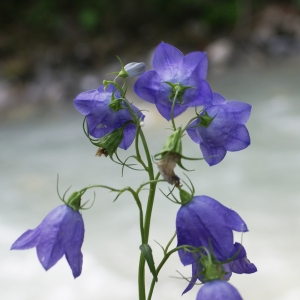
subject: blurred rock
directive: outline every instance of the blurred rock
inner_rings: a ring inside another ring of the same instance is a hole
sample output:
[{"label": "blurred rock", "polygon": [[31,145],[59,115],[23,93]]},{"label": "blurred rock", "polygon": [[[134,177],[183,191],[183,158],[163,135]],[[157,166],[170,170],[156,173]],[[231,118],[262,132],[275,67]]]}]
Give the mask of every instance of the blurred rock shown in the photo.
[{"label": "blurred rock", "polygon": [[270,4],[262,11],[257,15],[253,30],[250,39],[254,45],[258,46],[268,54],[275,56],[290,55],[300,54],[300,13],[291,6],[275,4]]},{"label": "blurred rock", "polygon": [[208,45],[205,50],[207,53],[209,62],[212,67],[219,68],[223,68],[227,66],[230,62],[233,56],[235,51],[235,47],[233,41],[228,38],[221,38],[217,40]]}]

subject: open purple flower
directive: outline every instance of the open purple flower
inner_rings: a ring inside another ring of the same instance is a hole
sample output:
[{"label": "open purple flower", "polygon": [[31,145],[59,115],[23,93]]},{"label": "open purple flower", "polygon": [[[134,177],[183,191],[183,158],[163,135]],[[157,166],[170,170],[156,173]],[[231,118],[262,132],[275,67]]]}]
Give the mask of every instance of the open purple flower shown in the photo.
[{"label": "open purple flower", "polygon": [[11,247],[11,250],[22,250],[36,247],[38,258],[45,270],[50,269],[65,254],[67,260],[72,271],[74,278],[78,277],[81,274],[83,258],[81,251],[81,247],[84,239],[84,225],[82,217],[78,210],[75,210],[65,204],[55,208],[47,215],[39,226],[32,230],[28,230],[17,239]]},{"label": "open purple flower", "polygon": [[[120,94],[118,91],[114,91],[114,87],[111,83],[105,90],[103,85],[94,90],[92,90],[80,93],[74,100],[74,106],[79,112],[86,116],[88,127],[88,133],[95,138],[101,138],[115,130],[124,126],[123,134],[123,138],[119,146],[121,148],[125,150],[131,145],[135,137],[136,130],[136,126],[134,122],[133,117],[126,105],[122,103],[122,100],[118,101]],[[141,121],[144,119],[144,115],[133,105],[131,103],[132,112],[136,114],[137,119]],[[116,103],[119,108],[115,109],[110,105],[113,95],[118,102]]]},{"label": "open purple flower", "polygon": [[228,300],[242,300],[242,298],[236,288],[234,287],[229,283],[225,281],[219,280],[213,280],[205,283],[203,287],[201,287],[197,295],[196,300]]},{"label": "open purple flower", "polygon": [[[186,204],[182,205],[177,214],[176,223],[176,229],[178,242],[177,246],[190,245],[197,248],[203,246],[213,253],[217,260],[222,261],[230,259],[235,251],[233,239],[233,230],[240,232],[244,232],[248,231],[246,224],[236,212],[226,207],[214,199],[207,196],[194,196],[192,200]],[[193,264],[195,261],[193,254],[186,252],[182,249],[178,251],[182,264],[185,265]]]},{"label": "open purple flower", "polygon": [[208,61],[205,52],[193,52],[184,56],[181,51],[169,44],[162,42],[156,48],[152,62],[154,70],[149,70],[139,77],[134,86],[134,90],[137,95],[148,102],[155,104],[159,112],[165,119],[170,120],[172,116],[171,111],[175,95],[176,95],[176,100],[173,113],[174,118],[182,113],[189,107],[199,106],[211,103],[212,93],[210,87],[206,80]]},{"label": "open purple flower", "polygon": [[[225,98],[219,94],[213,93],[212,105],[204,105],[204,110],[199,119],[191,123],[187,131],[192,140],[198,144],[207,163],[211,166],[215,165],[222,161],[225,156],[227,151],[238,151],[250,146],[250,137],[247,129],[245,125],[249,118],[251,111],[251,105],[237,101],[231,101],[227,102]],[[206,126],[201,125],[201,117],[204,118],[207,116],[211,117],[209,124]]]}]

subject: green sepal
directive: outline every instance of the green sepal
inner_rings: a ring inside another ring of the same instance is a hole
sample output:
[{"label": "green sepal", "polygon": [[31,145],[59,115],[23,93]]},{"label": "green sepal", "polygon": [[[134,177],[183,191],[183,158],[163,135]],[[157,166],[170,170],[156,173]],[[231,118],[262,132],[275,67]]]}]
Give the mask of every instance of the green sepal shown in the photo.
[{"label": "green sepal", "polygon": [[163,82],[167,84],[171,87],[172,92],[170,96],[169,95],[169,100],[174,100],[176,97],[176,101],[178,100],[179,103],[183,103],[182,97],[185,91],[190,88],[195,88],[191,86],[184,86],[180,84],[182,83]]},{"label": "green sepal", "polygon": [[80,209],[81,205],[81,197],[83,193],[80,191],[81,192],[76,191],[71,194],[66,202],[65,202],[68,206],[77,211]]},{"label": "green sepal", "polygon": [[119,72],[115,72],[118,74],[118,77],[121,77],[125,79],[125,78],[129,76],[128,72],[126,72],[126,71],[123,64],[121,59],[119,59],[121,58],[117,56],[117,57],[119,61],[121,66],[121,70]]},{"label": "green sepal", "polygon": [[204,274],[205,282],[207,281],[218,280],[222,280],[225,274],[225,272],[221,264],[216,262],[213,262],[210,258],[203,256],[201,259],[201,263],[204,269]]},{"label": "green sepal", "polygon": [[109,107],[115,112],[116,112],[122,109],[124,109],[124,106],[122,104],[122,100],[120,99],[115,99],[113,94],[110,104],[109,103]]},{"label": "green sepal", "polygon": [[142,244],[139,248],[141,251],[144,257],[153,276],[156,282],[158,281],[155,265],[152,253],[152,251],[151,247],[147,244]]},{"label": "green sepal", "polygon": [[188,203],[192,200],[194,195],[191,194],[184,190],[180,188],[179,194],[180,196],[182,206],[183,205],[187,204]]},{"label": "green sepal", "polygon": [[199,115],[199,124],[198,122],[197,126],[202,126],[206,128],[210,127],[209,126],[216,116],[216,114],[214,117],[210,117],[207,112],[208,111],[204,111],[204,114],[203,115]]}]

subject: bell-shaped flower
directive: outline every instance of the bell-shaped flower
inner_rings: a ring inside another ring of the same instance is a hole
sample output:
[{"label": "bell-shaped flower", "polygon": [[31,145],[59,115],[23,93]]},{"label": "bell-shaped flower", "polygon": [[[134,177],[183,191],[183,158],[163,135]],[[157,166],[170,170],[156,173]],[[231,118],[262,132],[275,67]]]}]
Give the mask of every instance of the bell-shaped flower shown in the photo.
[{"label": "bell-shaped flower", "polygon": [[11,250],[22,250],[36,247],[37,255],[40,262],[44,268],[46,270],[50,269],[64,254],[73,273],[74,278],[78,277],[81,273],[82,269],[83,256],[81,250],[84,237],[84,225],[82,216],[78,210],[76,210],[65,204],[54,208],[44,219],[39,226],[32,230],[28,230],[24,233],[15,241],[11,247]]},{"label": "bell-shaped flower", "polygon": [[143,120],[144,116],[134,105],[130,104],[130,107],[124,104],[124,100],[120,99],[120,93],[115,89],[114,85],[109,84],[105,90],[103,85],[94,90],[92,90],[80,93],[74,100],[74,106],[79,112],[86,116],[86,119],[88,127],[88,134],[95,138],[101,138],[113,132],[120,130],[122,135],[120,140],[119,147],[125,150],[131,145],[135,137],[136,129],[136,124]]},{"label": "bell-shaped flower", "polygon": [[[222,161],[228,151],[238,151],[244,149],[250,145],[250,137],[247,129],[245,125],[250,116],[251,110],[251,105],[237,101],[227,101],[221,94],[213,93],[212,105],[205,105],[204,110],[200,115],[198,119],[191,123],[187,131],[193,141],[200,145],[200,148],[206,162],[211,166],[215,165]],[[206,122],[208,118],[210,122]]]},{"label": "bell-shaped flower", "polygon": [[206,80],[208,64],[206,53],[202,52],[194,52],[184,55],[181,51],[169,44],[161,42],[155,50],[152,63],[153,69],[146,72],[137,79],[134,88],[135,93],[141,98],[151,103],[155,104],[160,114],[167,120],[177,116],[184,112],[189,107],[195,107],[211,103],[212,93],[210,87]]},{"label": "bell-shaped flower", "polygon": [[[178,242],[178,246],[186,245],[190,245],[197,248],[202,246],[208,249],[212,252],[218,261],[224,261],[231,258],[235,250],[234,246],[233,231],[244,232],[248,231],[246,224],[236,212],[226,207],[214,199],[207,196],[194,196],[192,200],[186,204],[182,205],[177,214],[176,221],[176,229]],[[195,261],[193,254],[187,252],[182,249],[178,251],[180,259],[183,265],[188,265],[194,263]]]},{"label": "bell-shaped flower", "polygon": [[200,289],[197,295],[196,300],[242,300],[242,298],[236,288],[229,283],[225,281],[219,280],[213,280],[205,283]]}]

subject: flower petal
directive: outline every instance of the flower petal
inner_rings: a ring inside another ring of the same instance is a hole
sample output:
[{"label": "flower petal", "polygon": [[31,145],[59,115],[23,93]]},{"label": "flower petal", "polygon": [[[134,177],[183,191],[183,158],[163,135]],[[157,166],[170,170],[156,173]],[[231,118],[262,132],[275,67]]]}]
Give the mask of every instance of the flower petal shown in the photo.
[{"label": "flower petal", "polygon": [[212,166],[217,164],[223,160],[225,156],[227,151],[225,148],[225,147],[218,146],[214,147],[210,147],[210,146],[201,142],[200,144],[200,148],[204,158],[207,163],[211,166]]},{"label": "flower petal", "polygon": [[152,64],[154,69],[159,75],[163,81],[170,81],[176,83],[180,81],[181,76],[181,72],[185,72],[182,69],[182,64],[184,57],[183,53],[172,45],[162,42],[157,46],[157,47],[154,53]]},{"label": "flower petal", "polygon": [[246,148],[250,145],[250,137],[249,133],[247,129],[244,125],[238,125],[232,130],[228,136],[227,141],[225,145],[226,150],[231,151],[239,151]]},{"label": "flower petal", "polygon": [[83,258],[81,251],[81,249],[84,237],[84,225],[83,221],[82,216],[79,212],[71,209],[66,216],[63,221],[61,227],[63,232],[67,233],[65,234],[64,245],[66,258],[72,271],[74,278],[78,277],[81,274]]},{"label": "flower petal", "polygon": [[161,79],[157,73],[157,72],[153,70],[149,70],[139,77],[135,83],[134,88],[135,93],[141,98],[146,101],[151,103],[155,103],[157,100],[161,87]]},{"label": "flower petal", "polygon": [[250,116],[252,107],[250,104],[238,101],[228,101],[226,104],[227,110],[233,114],[237,123],[242,124],[244,125],[248,120]]},{"label": "flower petal", "polygon": [[189,107],[202,106],[207,106],[212,104],[212,91],[210,87],[210,86],[206,80],[201,80],[194,84],[192,83],[191,82],[192,86],[198,87],[195,89],[191,88],[186,90],[183,96],[184,103],[188,105]]},{"label": "flower petal", "polygon": [[229,283],[225,281],[219,280],[215,280],[207,282],[206,282],[203,287],[201,287],[197,295],[197,296],[196,300],[242,300],[242,298],[236,288],[234,287]]},{"label": "flower petal", "polygon": [[190,85],[189,83],[184,80],[188,79],[191,76],[195,78],[197,78],[197,80],[205,79],[207,75],[208,61],[206,53],[204,52],[196,51],[198,52],[192,52],[186,55],[183,60],[182,68],[184,71],[181,82],[184,85]]},{"label": "flower petal", "polygon": [[[157,101],[156,106],[160,114],[168,121],[171,119],[171,104],[167,106],[161,103],[162,102],[158,102]],[[182,105],[175,105],[174,110],[174,117],[178,116],[179,115],[187,109],[189,107]]]},{"label": "flower petal", "polygon": [[199,135],[197,133],[196,127],[193,127],[199,122],[196,120],[194,121],[190,124],[190,125],[187,130],[187,132],[190,137],[195,143],[200,144],[202,140],[201,139]]},{"label": "flower petal", "polygon": [[213,96],[213,104],[216,105],[221,105],[226,103],[226,98],[221,95],[222,94],[216,93],[214,91]]},{"label": "flower petal", "polygon": [[39,243],[36,248],[38,257],[41,263],[46,270],[50,268],[63,256],[64,252],[64,238],[65,232],[61,232],[61,224],[66,214],[70,208],[65,205],[61,205],[52,210],[45,218],[40,225],[41,230]]},{"label": "flower petal", "polygon": [[39,225],[36,229],[32,230],[28,230],[24,233],[15,241],[11,247],[11,250],[23,250],[31,248],[36,247],[39,242],[40,234],[40,229]]}]

